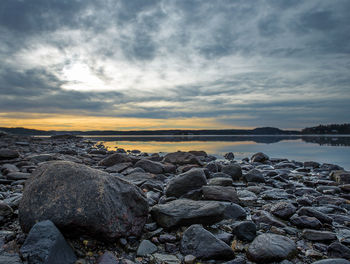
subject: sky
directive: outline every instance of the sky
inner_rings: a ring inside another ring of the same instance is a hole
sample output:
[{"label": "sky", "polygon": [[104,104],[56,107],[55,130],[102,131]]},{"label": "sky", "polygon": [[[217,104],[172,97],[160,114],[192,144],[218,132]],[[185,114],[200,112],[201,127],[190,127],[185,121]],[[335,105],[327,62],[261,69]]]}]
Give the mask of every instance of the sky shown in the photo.
[{"label": "sky", "polygon": [[250,128],[266,126],[297,129],[320,124],[350,122],[350,0],[312,0],[308,1],[290,0],[240,0],[4,0],[0,0],[0,126],[64,130],[89,130],[186,129],[197,129]]}]

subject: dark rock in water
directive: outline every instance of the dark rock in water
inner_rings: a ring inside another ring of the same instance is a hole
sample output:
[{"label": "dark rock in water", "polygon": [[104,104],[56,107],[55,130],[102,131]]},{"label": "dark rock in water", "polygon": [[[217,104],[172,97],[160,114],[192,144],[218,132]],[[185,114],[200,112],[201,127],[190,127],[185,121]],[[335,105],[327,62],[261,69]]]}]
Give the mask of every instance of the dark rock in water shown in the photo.
[{"label": "dark rock in water", "polygon": [[281,261],[285,259],[289,259],[293,257],[297,249],[295,243],[290,239],[284,236],[274,234],[270,234],[266,233],[268,234],[263,234],[256,237],[249,247],[247,253],[248,258],[253,261],[259,263],[268,263],[276,261]]},{"label": "dark rock in water", "polygon": [[330,174],[330,179],[339,183],[340,184],[350,184],[350,172],[341,170],[335,170],[337,171],[332,171]]},{"label": "dark rock in water", "polygon": [[38,264],[42,263],[49,264],[63,264],[61,263],[73,264],[77,260],[75,255],[72,249],[66,241],[60,232],[51,221],[47,220],[38,223],[33,226],[29,233],[27,238],[24,243],[20,251],[24,258],[31,264]]},{"label": "dark rock in water", "polygon": [[276,204],[274,204],[271,208],[271,213],[280,218],[287,220],[296,212],[296,207],[292,204],[288,202],[280,202]]},{"label": "dark rock in water", "polygon": [[155,253],[158,249],[156,245],[155,245],[151,242],[148,240],[142,240],[140,244],[137,250],[137,251],[136,255],[139,256],[147,256],[147,255]]},{"label": "dark rock in water", "polygon": [[259,162],[261,163],[266,161],[269,160],[269,157],[265,154],[261,152],[257,153],[255,153],[251,158],[251,162]]},{"label": "dark rock in water", "polygon": [[97,261],[97,264],[116,264],[121,263],[123,262],[119,262],[115,256],[110,252],[105,252],[102,256],[101,255]]},{"label": "dark rock in water", "polygon": [[62,161],[46,163],[40,166],[33,173],[32,178],[27,181],[23,196],[19,209],[19,221],[22,228],[26,233],[38,221],[48,219],[55,223],[60,229],[76,235],[83,234],[88,234],[92,236],[108,239],[114,239],[123,236],[139,236],[147,219],[148,211],[148,204],[144,195],[140,189],[133,185],[117,177],[113,177],[106,173],[83,165]]},{"label": "dark rock in water", "polygon": [[234,223],[234,226],[233,224],[234,231],[233,231],[236,236],[239,240],[246,241],[250,242],[253,241],[256,236],[256,225],[251,221],[242,221],[244,222]]},{"label": "dark rock in water", "polygon": [[329,257],[340,258],[350,259],[350,251],[349,247],[348,247],[337,241],[335,242],[334,242],[328,247],[327,252]]},{"label": "dark rock in water", "polygon": [[229,153],[224,154],[224,158],[228,160],[234,160],[234,156],[235,157],[233,153],[231,152],[227,152]]},{"label": "dark rock in water", "polygon": [[202,187],[203,195],[203,199],[206,200],[227,201],[239,204],[240,201],[237,195],[236,189],[233,187],[212,186],[211,186],[204,186]]},{"label": "dark rock in water", "polygon": [[337,258],[333,258],[335,259],[326,259],[317,261],[312,263],[313,264],[350,264],[350,261],[349,261],[345,259]]},{"label": "dark rock in water", "polygon": [[201,163],[199,159],[194,155],[188,152],[185,152],[179,151],[177,152],[169,153],[165,155],[163,161],[166,162],[174,164],[182,165],[189,164],[196,164],[201,165]]},{"label": "dark rock in water", "polygon": [[323,213],[318,211],[315,209],[311,207],[303,207],[299,209],[298,212],[299,215],[304,215],[314,217],[318,219],[321,223],[324,223],[331,224],[333,220],[332,218]]},{"label": "dark rock in water", "polygon": [[0,150],[0,160],[5,160],[18,158],[19,157],[19,153],[15,150],[3,148],[1,149]]},{"label": "dark rock in water", "polygon": [[192,225],[184,232],[181,241],[180,250],[182,254],[187,255],[191,254],[201,259],[231,259],[234,257],[234,253],[232,249],[224,242],[216,238],[213,234],[206,230],[200,225]]},{"label": "dark rock in water", "polygon": [[202,186],[207,184],[206,177],[204,172],[203,169],[191,169],[190,171],[186,172],[175,177],[169,181],[166,191],[166,195],[170,197],[171,196],[179,197],[191,191],[201,188]]},{"label": "dark rock in water", "polygon": [[294,215],[290,218],[290,222],[294,225],[299,228],[310,228],[317,229],[321,227],[322,225],[322,224],[317,218],[303,215],[302,216]]},{"label": "dark rock in water", "polygon": [[220,221],[224,218],[224,214],[226,209],[225,205],[215,201],[197,201],[186,199],[179,199],[163,204],[159,204],[152,207],[151,212],[152,216],[160,226],[167,228],[184,225],[199,224],[212,224]]},{"label": "dark rock in water", "polygon": [[241,179],[242,177],[242,170],[239,164],[232,164],[228,165],[222,166],[221,171],[222,172],[227,174],[231,176],[234,181],[237,181]]},{"label": "dark rock in water", "polygon": [[141,167],[143,169],[147,172],[153,173],[155,174],[159,174],[163,172],[163,166],[161,163],[153,161],[146,159],[142,159],[137,162],[136,162],[135,166],[137,167]]},{"label": "dark rock in water", "polygon": [[321,231],[308,229],[304,229],[302,235],[305,239],[307,239],[311,241],[328,242],[333,241],[337,239],[336,234],[328,231]]},{"label": "dark rock in water", "polygon": [[131,159],[125,154],[119,153],[115,153],[101,160],[98,164],[100,166],[105,166],[109,167],[119,163],[122,163],[131,162]]},{"label": "dark rock in water", "polygon": [[250,171],[243,175],[243,180],[246,182],[253,182],[264,183],[265,181],[265,179],[261,171],[254,169],[250,170]]}]

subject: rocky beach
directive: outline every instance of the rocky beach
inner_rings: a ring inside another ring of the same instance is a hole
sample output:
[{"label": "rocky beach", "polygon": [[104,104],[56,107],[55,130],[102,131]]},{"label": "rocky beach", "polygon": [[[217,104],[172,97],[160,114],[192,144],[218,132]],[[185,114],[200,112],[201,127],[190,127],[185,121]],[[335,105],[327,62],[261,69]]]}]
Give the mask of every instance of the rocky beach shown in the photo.
[{"label": "rocky beach", "polygon": [[90,139],[69,135],[58,135],[44,138],[11,135],[0,131],[0,263],[90,264],[135,263],[171,264],[212,263],[240,264],[249,263],[281,263],[350,264],[350,172],[335,164],[322,164],[312,161],[291,161],[284,158],[272,158],[261,152],[240,160],[235,160],[235,153],[228,153],[220,160],[200,150],[187,152],[180,151],[165,154],[119,149],[112,151]]}]

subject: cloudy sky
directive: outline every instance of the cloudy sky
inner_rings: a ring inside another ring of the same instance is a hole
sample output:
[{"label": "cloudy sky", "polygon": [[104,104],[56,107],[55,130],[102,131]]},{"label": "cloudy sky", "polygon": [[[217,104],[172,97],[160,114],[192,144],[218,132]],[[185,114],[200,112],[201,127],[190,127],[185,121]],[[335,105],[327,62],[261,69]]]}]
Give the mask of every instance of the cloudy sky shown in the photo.
[{"label": "cloudy sky", "polygon": [[225,0],[7,0],[0,0],[0,125],[9,127],[20,126],[43,129],[114,129],[118,130],[139,129],[199,128],[249,128],[263,126],[274,126],[282,128],[298,128],[326,123],[341,123],[350,121],[350,0],[317,1],[277,0],[241,1]]}]

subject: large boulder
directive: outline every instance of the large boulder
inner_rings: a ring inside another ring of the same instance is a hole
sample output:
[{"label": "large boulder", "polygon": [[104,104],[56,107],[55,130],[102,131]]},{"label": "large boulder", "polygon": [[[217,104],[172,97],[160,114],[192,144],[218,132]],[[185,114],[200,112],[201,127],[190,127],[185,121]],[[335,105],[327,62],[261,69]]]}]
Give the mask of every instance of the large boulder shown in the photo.
[{"label": "large boulder", "polygon": [[5,148],[1,148],[3,149],[0,149],[0,160],[5,160],[18,158],[19,157],[19,153],[15,150]]},{"label": "large boulder", "polygon": [[253,169],[247,172],[247,173],[243,175],[243,180],[246,182],[251,182],[264,183],[265,181],[265,179],[261,171],[257,169]]},{"label": "large boulder", "polygon": [[194,155],[188,152],[185,152],[179,151],[177,152],[169,153],[165,155],[163,161],[166,162],[174,164],[182,165],[189,164],[197,164],[201,165],[201,163],[197,156]]},{"label": "large boulder", "polygon": [[187,255],[191,254],[201,259],[231,259],[234,257],[234,253],[230,246],[221,240],[217,238],[211,233],[199,225],[192,225],[184,232],[181,241],[180,250],[183,255]]},{"label": "large boulder", "polygon": [[267,234],[262,234],[256,237],[249,247],[247,253],[248,258],[253,261],[259,263],[268,263],[276,261],[283,261],[281,260],[292,258],[296,252],[297,249],[295,243],[290,239],[284,236],[273,234],[265,233]]},{"label": "large boulder", "polygon": [[122,163],[131,162],[131,158],[126,155],[127,154],[119,153],[115,153],[101,160],[98,164],[100,166],[104,166],[109,167],[119,163]]},{"label": "large boulder", "polygon": [[136,162],[135,166],[143,169],[147,172],[153,173],[155,174],[159,174],[163,172],[163,166],[161,163],[153,161],[146,159],[142,159],[137,162]]},{"label": "large boulder", "polygon": [[200,189],[202,186],[207,184],[206,177],[204,172],[203,169],[191,169],[190,171],[186,172],[175,177],[169,181],[166,191],[166,195],[168,196],[172,196],[179,197],[191,191],[198,189]]},{"label": "large boulder", "polygon": [[222,166],[221,171],[222,172],[227,174],[231,176],[234,181],[237,181],[241,179],[242,177],[242,170],[240,165],[238,164],[230,164],[228,165]]},{"label": "large boulder", "polygon": [[70,246],[65,240],[63,236],[60,232],[51,221],[47,220],[38,223],[34,225],[20,250],[23,257],[27,260],[29,264],[59,264],[63,263],[72,264],[77,260],[72,248]]},{"label": "large boulder", "polygon": [[212,201],[197,201],[186,199],[179,199],[163,204],[154,205],[150,212],[152,216],[160,226],[167,228],[178,226],[196,224],[212,224],[221,221],[225,216],[226,206],[220,202]]},{"label": "large boulder", "polygon": [[19,208],[19,221],[22,228],[27,233],[36,222],[49,219],[62,231],[66,231],[74,235],[89,234],[98,238],[113,239],[123,236],[139,236],[147,219],[148,211],[148,203],[142,191],[137,187],[117,177],[113,177],[107,173],[78,164],[65,161],[56,161],[46,163],[40,166],[33,172],[33,176],[27,181],[23,196]]}]

